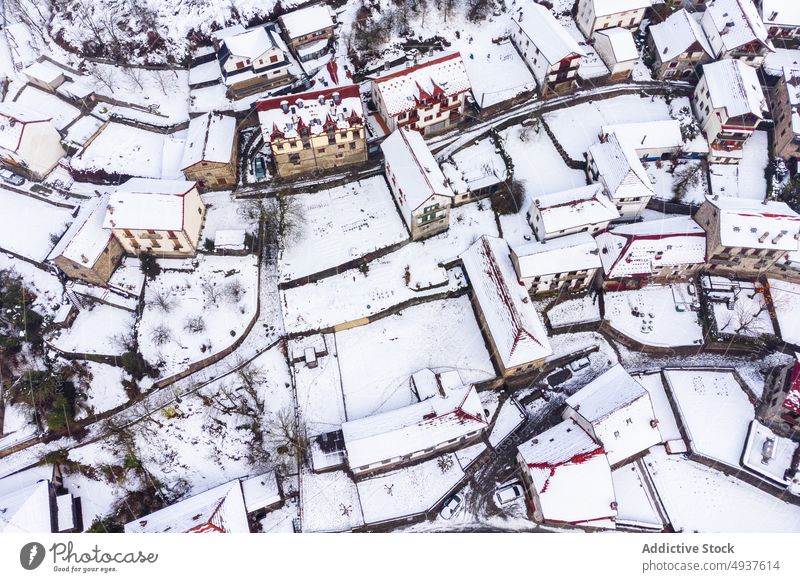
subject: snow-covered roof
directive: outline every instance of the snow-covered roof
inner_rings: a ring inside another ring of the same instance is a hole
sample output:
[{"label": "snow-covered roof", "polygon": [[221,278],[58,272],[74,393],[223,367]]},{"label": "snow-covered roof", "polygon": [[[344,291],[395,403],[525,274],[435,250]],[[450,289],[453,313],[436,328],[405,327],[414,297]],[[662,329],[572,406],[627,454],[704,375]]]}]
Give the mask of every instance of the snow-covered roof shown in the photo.
[{"label": "snow-covered roof", "polygon": [[[768,33],[752,0],[709,0],[702,20],[702,24],[710,36],[716,33],[719,37],[725,50],[732,50],[755,41],[774,51],[772,43],[768,38]],[[708,27],[713,27],[710,31]]]},{"label": "snow-covered roof", "polygon": [[705,263],[706,233],[691,217],[685,216],[617,226],[595,236],[600,252],[600,257],[607,278],[619,278],[629,276],[649,276],[657,267],[675,265],[698,264]]},{"label": "snow-covered roof", "polygon": [[713,57],[714,53],[702,28],[696,19],[691,16],[687,10],[682,9],[670,15],[664,22],[650,25],[649,31],[652,36],[656,51],[661,61],[666,62],[680,55],[697,43],[709,57]]},{"label": "snow-covered roof", "polygon": [[566,404],[592,425],[595,435],[604,447],[609,463],[613,465],[638,453],[662,441],[655,419],[655,415],[649,394],[620,364],[616,364],[566,400]]},{"label": "snow-covered roof", "polygon": [[546,275],[599,268],[601,264],[597,245],[593,237],[587,231],[561,237],[543,242],[535,242],[519,246],[513,248],[519,267],[519,278],[526,279]]},{"label": "snow-covered roof", "polygon": [[441,93],[449,97],[471,90],[471,84],[460,53],[452,52],[427,58],[414,65],[402,65],[373,78],[372,82],[380,94],[388,115],[395,116],[406,111],[416,109],[421,100],[435,97]]},{"label": "snow-covered roof", "polygon": [[422,451],[461,437],[487,426],[482,404],[473,385],[446,391],[446,396],[436,396],[402,408],[343,423],[342,428],[349,466],[353,468],[364,466]]},{"label": "snow-covered roof", "polygon": [[583,51],[578,43],[556,19],[550,10],[543,5],[528,1],[515,12],[511,18],[538,49],[542,55],[551,65],[573,55],[585,56],[585,51]]},{"label": "snow-covered roof", "polygon": [[274,471],[269,472],[242,480],[241,481],[241,487],[246,510],[249,513],[274,505],[280,502],[282,498]]},{"label": "snow-covered roof", "polygon": [[719,210],[719,227],[721,244],[727,247],[766,249],[774,249],[793,251],[798,249],[798,237],[800,237],[800,216],[785,203],[776,201],[761,202],[753,199],[731,197],[715,196],[706,198],[707,202]]},{"label": "snow-covered roof", "polygon": [[331,9],[325,4],[317,4],[287,13],[279,18],[283,28],[290,39],[298,38],[305,35],[319,31],[334,25]]},{"label": "snow-covered roof", "polygon": [[800,3],[790,0],[761,0],[761,14],[764,24],[768,27],[771,25],[779,26],[800,27]]},{"label": "snow-covered roof", "polygon": [[62,256],[74,262],[91,268],[107,247],[112,234],[109,230],[102,228],[110,195],[104,194],[85,203],[76,219],[50,254],[51,259]]},{"label": "snow-covered roof", "polygon": [[715,109],[724,108],[730,118],[750,113],[760,118],[767,109],[767,103],[757,75],[756,69],[737,59],[724,59],[713,63],[707,64],[702,67],[712,105]]},{"label": "snow-covered roof", "polygon": [[544,358],[553,354],[545,328],[528,295],[526,288],[518,280],[511,260],[509,247],[503,239],[482,235],[461,257],[476,299],[484,316],[488,329],[504,367],[511,368]]},{"label": "snow-covered roof", "polygon": [[37,61],[22,70],[29,78],[39,80],[47,84],[51,84],[57,81],[59,77],[64,74],[64,70],[53,64],[48,61]]},{"label": "snow-covered roof", "polygon": [[348,85],[286,96],[275,97],[258,101],[256,107],[264,139],[268,142],[277,138],[296,138],[307,130],[311,135],[317,135],[330,129],[345,129],[357,125],[362,125],[364,121],[364,114],[358,86]]},{"label": "snow-covered roof", "polygon": [[232,151],[236,130],[236,119],[232,116],[224,115],[217,113],[208,113],[194,118],[190,121],[181,163],[181,169],[185,170],[196,163],[203,162],[230,163]]},{"label": "snow-covered roof", "polygon": [[405,128],[401,128],[396,130],[380,144],[383,152],[386,165],[390,168],[396,179],[398,188],[402,190],[406,203],[412,212],[416,210],[434,195],[455,197],[435,159],[428,148],[421,133]]},{"label": "snow-covered roof", "polygon": [[102,227],[110,229],[155,230],[168,230],[179,231],[183,229],[184,196],[195,187],[195,182],[182,180],[165,180],[134,178],[124,184],[110,196],[108,207]]},{"label": "snow-covered roof", "polygon": [[583,226],[607,222],[618,219],[620,215],[615,206],[604,192],[603,184],[593,184],[560,192],[544,195],[535,199],[530,208],[530,215],[534,214],[534,207],[538,208],[541,218],[545,233],[550,234]]},{"label": "snow-covered roof", "polygon": [[241,32],[228,35],[224,37],[222,41],[231,55],[242,57],[252,60],[258,57],[273,48],[277,46],[272,36],[264,26],[258,26],[258,27]]},{"label": "snow-covered roof", "polygon": [[0,533],[16,533],[20,534],[43,533],[52,533],[49,483],[46,479],[30,485],[13,491],[0,496]]},{"label": "snow-covered roof", "polygon": [[792,129],[795,134],[800,134],[800,68],[792,68],[784,67],[783,71],[788,97],[791,114],[791,123]]},{"label": "snow-covered roof", "polygon": [[[420,401],[440,395],[441,386],[436,374],[429,368],[424,368],[412,374],[410,381]],[[463,383],[459,382],[460,387]]]},{"label": "snow-covered roof", "polygon": [[653,186],[641,162],[632,147],[622,145],[616,134],[610,134],[604,142],[590,146],[589,152],[593,159],[603,182],[613,198],[625,198],[643,196],[653,196]]},{"label": "snow-covered roof", "polygon": [[638,50],[635,44],[632,32],[626,28],[616,27],[605,29],[595,31],[593,35],[605,37],[609,43],[614,61],[614,63],[620,63],[637,60],[639,56]]},{"label": "snow-covered roof", "polygon": [[240,250],[245,248],[246,240],[246,231],[243,229],[229,229],[225,230],[216,230],[214,237],[214,249]]},{"label": "snow-covered roof", "polygon": [[623,147],[630,147],[640,155],[650,150],[672,150],[677,151],[684,147],[687,151],[699,151],[707,154],[708,148],[706,139],[694,140],[684,145],[680,122],[673,119],[663,120],[605,125],[601,127],[601,135],[615,133]]},{"label": "snow-covered roof", "polygon": [[616,511],[613,506],[616,500],[613,485],[610,466],[602,446],[595,441],[572,420],[566,420],[519,446],[518,452],[528,467],[533,486],[536,490],[539,500],[538,507],[545,521],[575,524],[582,524],[613,528]]},{"label": "snow-covered roof", "polygon": [[595,16],[605,16],[638,9],[647,8],[651,7],[651,0],[587,0],[593,4]]},{"label": "snow-covered roof", "polygon": [[125,533],[250,533],[242,487],[239,478],[181,501],[129,523],[125,524]]},{"label": "snow-covered roof", "polygon": [[24,129],[27,124],[33,123],[50,121],[51,117],[47,116],[14,102],[2,102],[0,105],[0,147],[15,153],[19,147]]}]

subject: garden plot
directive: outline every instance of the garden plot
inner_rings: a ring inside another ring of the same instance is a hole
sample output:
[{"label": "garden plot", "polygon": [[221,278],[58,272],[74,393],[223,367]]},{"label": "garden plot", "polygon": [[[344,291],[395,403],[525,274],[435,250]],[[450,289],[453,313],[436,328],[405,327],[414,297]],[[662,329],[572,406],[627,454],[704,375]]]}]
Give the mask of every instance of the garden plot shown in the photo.
[{"label": "garden plot", "polygon": [[257,231],[259,211],[246,201],[239,200],[229,191],[203,193],[201,197],[206,207],[205,223],[203,230],[203,238],[214,240],[216,232],[220,230],[242,230],[252,233]]},{"label": "garden plot", "polygon": [[465,475],[454,454],[449,453],[428,461],[369,479],[363,480],[357,483],[358,494],[361,501],[365,523],[372,524],[422,513],[430,509],[453,489]]},{"label": "garden plot", "polygon": [[[302,361],[293,365],[292,369],[297,396],[297,403],[303,423],[310,437],[338,429],[347,419],[345,414],[340,373],[335,349],[336,345],[333,335],[326,335],[325,338],[328,352],[327,356],[317,356],[317,367],[311,368]],[[302,343],[304,339],[296,340],[301,345],[314,345]],[[310,340],[314,338],[304,338]]]},{"label": "garden plot", "polygon": [[360,327],[335,334],[342,379],[344,399],[348,420],[353,420],[406,406],[416,401],[409,384],[410,375],[424,368],[430,368],[437,372],[456,369],[465,383],[485,381],[495,377],[494,368],[468,298],[463,296],[455,299],[430,302],[406,309],[399,313]]},{"label": "garden plot", "polygon": [[154,281],[148,282],[145,294],[145,303],[138,330],[139,351],[147,361],[158,366],[163,377],[184,370],[193,363],[215,354],[228,347],[240,337],[256,314],[258,293],[258,267],[256,256],[230,257],[198,255],[195,268],[190,261],[172,260],[161,260],[162,272]]},{"label": "garden plot", "polygon": [[302,532],[339,532],[348,531],[364,525],[364,521],[358,491],[352,479],[343,470],[318,474],[309,472],[304,473],[302,478],[301,503],[303,508],[302,517]]},{"label": "garden plot", "polygon": [[800,345],[800,285],[770,278],[768,281],[772,302],[780,332],[781,339],[788,343]]},{"label": "garden plot", "polygon": [[677,455],[669,455],[659,446],[644,460],[673,528],[680,532],[728,532],[732,533],[757,532],[800,532],[800,509],[737,479]]},{"label": "garden plot", "polygon": [[133,312],[99,303],[90,308],[80,310],[76,318],[70,327],[56,332],[48,339],[49,343],[59,350],[70,353],[121,356],[127,349],[124,338],[131,336],[136,318]]},{"label": "garden plot", "polygon": [[671,119],[669,107],[663,99],[655,97],[643,98],[636,95],[626,95],[613,98],[585,103],[546,114],[545,119],[558,140],[572,159],[582,160],[589,147],[598,142],[602,126],[606,125]]},{"label": "garden plot", "polygon": [[709,192],[707,176],[703,162],[699,160],[681,160],[676,164],[670,161],[648,162],[644,163],[647,174],[652,180],[656,198],[663,200],[680,202],[686,204],[702,204]]},{"label": "garden plot", "polygon": [[6,254],[0,253],[0,271],[9,270],[21,278],[27,289],[36,294],[36,298],[33,305],[42,316],[54,315],[63,305],[63,285],[56,275],[51,272],[39,268],[25,261],[17,259]]},{"label": "garden plot", "polygon": [[703,330],[696,311],[692,311],[693,297],[686,293],[686,284],[676,284],[671,286],[649,285],[637,290],[609,292],[605,293],[605,317],[611,326],[625,335],[643,344],[657,346],[683,346],[703,343]]},{"label": "garden plot", "polygon": [[739,467],[743,448],[746,441],[748,428],[754,417],[754,406],[738,382],[732,371],[683,370],[671,369],[664,372],[667,383],[689,437],[692,450],[704,456],[735,467]]},{"label": "garden plot", "polygon": [[[774,335],[774,330],[772,322],[764,295],[759,285],[748,281],[735,281],[721,277],[703,277],[702,281],[707,290],[707,303],[713,314],[715,330],[720,335],[752,338]],[[728,293],[708,288],[709,283],[713,283],[714,287],[727,286],[732,290]]]},{"label": "garden plot", "polygon": [[314,193],[295,195],[292,199],[299,205],[298,212],[302,216],[300,231],[281,253],[279,265],[282,281],[289,281],[332,268],[380,249],[407,240],[408,233],[395,207],[393,199],[385,180],[381,175],[365,180]]},{"label": "garden plot", "polygon": [[123,368],[95,362],[87,361],[85,363],[91,375],[90,387],[87,393],[86,404],[94,415],[109,410],[126,403],[129,399],[122,384],[125,374]]},{"label": "garden plot", "polygon": [[597,322],[601,320],[599,302],[597,296],[593,297],[586,295],[579,298],[563,301],[552,307],[546,314],[550,323],[553,328],[559,328],[588,323]]},{"label": "garden plot", "polygon": [[0,248],[39,262],[45,259],[56,242],[63,234],[73,219],[71,209],[59,207],[37,199],[10,191],[0,187],[0,244]]},{"label": "garden plot", "polygon": [[21,104],[26,108],[51,118],[53,124],[57,130],[62,131],[81,115],[80,110],[67,102],[50,93],[31,85],[27,85],[15,100]]},{"label": "garden plot", "polygon": [[107,125],[93,141],[71,158],[70,167],[79,172],[104,172],[110,175],[132,176],[146,178],[162,178],[162,161],[164,156],[165,136],[159,133],[112,122]]},{"label": "garden plot", "polygon": [[762,200],[766,197],[767,189],[766,178],[764,172],[769,160],[767,131],[755,131],[753,135],[745,142],[742,153],[742,158],[738,164],[711,164],[709,168],[711,192],[716,195]]}]

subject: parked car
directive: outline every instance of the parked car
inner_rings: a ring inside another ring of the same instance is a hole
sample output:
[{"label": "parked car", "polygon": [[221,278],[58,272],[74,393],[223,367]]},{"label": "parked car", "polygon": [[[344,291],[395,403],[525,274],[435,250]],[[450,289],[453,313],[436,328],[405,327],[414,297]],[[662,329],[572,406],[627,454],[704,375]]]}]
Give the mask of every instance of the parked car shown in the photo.
[{"label": "parked car", "polygon": [[463,496],[459,494],[455,494],[446,501],[443,507],[440,512],[441,517],[444,519],[450,519],[459,511],[463,504],[464,500]]},{"label": "parked car", "polygon": [[7,183],[18,186],[25,184],[25,179],[21,176],[7,169],[3,169],[5,170],[0,171],[0,178]]},{"label": "parked car", "polygon": [[266,176],[266,166],[265,161],[263,157],[259,156],[254,159],[254,173],[256,178],[260,180],[264,179]]},{"label": "parked car", "polygon": [[513,501],[521,497],[523,493],[522,485],[517,481],[500,486],[495,493],[495,499],[499,505],[504,505]]},{"label": "parked car", "polygon": [[569,363],[568,366],[574,373],[585,368],[590,365],[590,361],[588,357],[583,357]]}]

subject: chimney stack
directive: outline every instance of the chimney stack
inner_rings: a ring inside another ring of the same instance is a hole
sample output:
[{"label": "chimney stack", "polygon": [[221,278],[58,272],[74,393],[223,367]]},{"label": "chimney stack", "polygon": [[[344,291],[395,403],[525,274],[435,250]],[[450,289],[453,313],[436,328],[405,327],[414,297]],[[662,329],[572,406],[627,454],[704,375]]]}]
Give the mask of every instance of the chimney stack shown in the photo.
[{"label": "chimney stack", "polygon": [[341,103],[341,96],[339,92],[337,91],[332,94],[333,99],[334,103],[338,105],[339,104]]},{"label": "chimney stack", "polygon": [[771,241],[772,244],[777,244],[777,243],[782,237],[784,233],[783,231],[779,232]]},{"label": "chimney stack", "polygon": [[759,243],[763,243],[768,237],[770,232],[766,231],[759,237],[758,241]]},{"label": "chimney stack", "polygon": [[289,111],[289,106],[288,101],[284,100],[280,103],[281,108],[284,113],[288,113]]}]

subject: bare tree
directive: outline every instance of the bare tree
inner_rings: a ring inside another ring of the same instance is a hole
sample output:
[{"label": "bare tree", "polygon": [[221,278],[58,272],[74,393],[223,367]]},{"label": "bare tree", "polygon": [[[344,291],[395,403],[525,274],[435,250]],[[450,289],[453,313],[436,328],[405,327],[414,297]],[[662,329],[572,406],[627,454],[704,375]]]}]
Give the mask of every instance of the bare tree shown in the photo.
[{"label": "bare tree", "polygon": [[215,282],[210,280],[204,280],[201,284],[201,289],[206,296],[208,301],[216,306],[221,294],[221,289],[217,286]]},{"label": "bare tree", "polygon": [[172,339],[172,333],[169,327],[164,324],[159,324],[150,332],[150,337],[154,344],[160,346],[165,344]]},{"label": "bare tree", "polygon": [[235,304],[239,303],[246,293],[246,289],[239,279],[235,278],[226,284],[223,289],[223,295],[230,303]]},{"label": "bare tree", "polygon": [[273,445],[278,453],[297,458],[302,457],[308,449],[309,443],[305,429],[298,421],[294,411],[289,408],[285,408],[274,413],[268,414],[265,424],[265,439]]},{"label": "bare tree", "polygon": [[183,327],[186,331],[193,334],[197,334],[203,332],[206,328],[206,324],[204,318],[200,315],[188,317]]},{"label": "bare tree", "polygon": [[164,313],[169,313],[174,309],[176,302],[174,298],[168,293],[161,289],[157,289],[148,300],[147,305],[155,309]]}]

